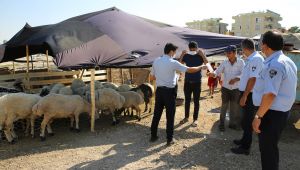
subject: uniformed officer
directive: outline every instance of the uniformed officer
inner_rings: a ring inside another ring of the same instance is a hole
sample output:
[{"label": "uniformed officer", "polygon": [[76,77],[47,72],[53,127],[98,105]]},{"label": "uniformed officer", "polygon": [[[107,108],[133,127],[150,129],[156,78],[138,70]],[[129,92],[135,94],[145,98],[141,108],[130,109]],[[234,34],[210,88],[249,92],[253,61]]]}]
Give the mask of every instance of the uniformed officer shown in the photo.
[{"label": "uniformed officer", "polygon": [[254,105],[259,107],[252,124],[254,132],[258,133],[259,141],[259,146],[261,154],[261,159],[262,169],[267,170],[276,170],[279,166],[279,159],[278,142],[282,131],[286,123],[291,108],[295,100],[296,95],[297,77],[297,68],[295,64],[291,59],[284,55],[282,51],[283,47],[283,38],[280,33],[273,31],[268,31],[263,35],[261,48],[266,57],[264,63],[264,67],[259,77],[256,81],[253,92],[253,101]]},{"label": "uniformed officer", "polygon": [[164,50],[164,55],[158,58],[154,61],[150,75],[150,79],[156,80],[156,86],[157,86],[155,98],[155,105],[153,118],[151,126],[151,137],[150,141],[153,142],[158,139],[157,132],[158,125],[163,111],[164,107],[166,108],[167,128],[166,127],[167,137],[167,147],[174,143],[173,139],[174,119],[175,115],[175,111],[176,89],[175,89],[177,78],[176,71],[192,73],[198,72],[203,66],[192,67],[188,67],[173,59],[176,53],[178,47],[171,43],[166,43]]},{"label": "uniformed officer", "polygon": [[239,140],[234,140],[233,143],[239,146],[230,150],[236,154],[244,154],[248,155],[249,153],[252,141],[252,123],[255,113],[255,108],[253,104],[252,97],[252,90],[255,84],[256,79],[263,68],[263,63],[264,59],[259,53],[255,51],[255,44],[253,40],[250,39],[246,39],[242,41],[241,45],[245,61],[245,65],[242,71],[242,75],[241,75],[239,88],[240,92],[240,100],[239,102],[241,107],[242,121],[241,121],[243,132],[243,137]]}]

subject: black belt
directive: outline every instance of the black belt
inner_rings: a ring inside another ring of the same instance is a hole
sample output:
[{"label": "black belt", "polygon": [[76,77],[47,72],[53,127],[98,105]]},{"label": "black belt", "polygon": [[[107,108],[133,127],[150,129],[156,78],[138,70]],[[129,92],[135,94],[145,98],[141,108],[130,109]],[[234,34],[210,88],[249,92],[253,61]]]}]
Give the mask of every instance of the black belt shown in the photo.
[{"label": "black belt", "polygon": [[164,86],[158,86],[157,88],[170,90],[172,89],[176,89],[174,88],[176,87],[172,88]]},{"label": "black belt", "polygon": [[193,81],[185,80],[185,83],[200,83],[200,81]]}]

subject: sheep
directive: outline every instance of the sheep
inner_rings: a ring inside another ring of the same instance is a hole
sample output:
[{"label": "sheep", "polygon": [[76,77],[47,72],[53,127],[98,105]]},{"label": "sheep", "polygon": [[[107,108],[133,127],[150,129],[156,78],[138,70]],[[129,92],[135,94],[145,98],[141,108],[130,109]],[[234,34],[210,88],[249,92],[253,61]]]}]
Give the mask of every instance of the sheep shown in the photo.
[{"label": "sheep", "polygon": [[119,92],[119,94],[120,94],[125,98],[125,102],[124,102],[122,110],[130,108],[135,109],[137,113],[138,119],[140,122],[141,118],[141,110],[139,106],[140,105],[143,103],[144,103],[144,101],[142,96],[136,92],[132,91],[127,91],[129,92]]},{"label": "sheep", "polygon": [[[103,88],[105,89],[96,90],[95,93],[95,100],[96,108],[99,110],[103,111],[107,110],[108,112],[112,114],[113,121],[113,125],[116,125],[118,122],[116,118],[115,111],[120,109],[122,108],[125,101],[125,98],[122,96],[116,91],[112,89],[108,88]],[[91,94],[89,90],[86,94],[85,98],[86,98],[89,102],[91,98]]]},{"label": "sheep", "polygon": [[148,109],[148,104],[150,103],[149,111],[148,113],[152,112],[151,111],[152,105],[152,101],[151,99],[154,95],[154,88],[151,84],[147,83],[144,83],[140,85],[136,88],[133,88],[132,91],[137,91],[139,89],[143,92],[144,96],[145,105],[145,109],[144,111],[145,113]]},{"label": "sheep", "polygon": [[[14,132],[13,127],[13,123],[18,120],[21,119],[25,119],[29,120],[32,114],[32,108],[41,98],[41,97],[35,94],[17,93],[11,93],[0,97],[0,130],[3,129],[6,137],[9,143],[14,143],[14,139],[18,137],[16,135]],[[29,130],[29,123],[27,123],[26,132]]]},{"label": "sheep", "polygon": [[49,94],[50,91],[52,87],[48,86],[43,86],[39,94],[42,98],[43,97]]},{"label": "sheep", "polygon": [[117,88],[117,91],[122,92],[126,92],[131,90],[133,88],[129,85],[125,84],[121,85]]},{"label": "sheep", "polygon": [[[88,92],[90,93],[90,88],[91,90],[90,82],[86,87],[85,85],[85,89],[84,87],[80,92],[80,95],[83,96]],[[97,81],[95,81],[94,84],[94,90],[97,90],[105,88],[104,87],[101,82]]]},{"label": "sheep", "polygon": [[105,89],[106,88],[110,88],[116,90],[117,90],[118,86],[116,84],[109,82],[106,82],[102,83]]},{"label": "sheep", "polygon": [[66,95],[73,95],[73,91],[72,91],[71,87],[62,87],[59,91],[58,95],[59,94]]},{"label": "sheep", "polygon": [[[94,81],[94,84],[95,90],[101,89],[105,88],[104,87],[102,83],[98,81]],[[89,84],[89,89],[90,87],[90,82]]]},{"label": "sheep", "polygon": [[58,94],[60,89],[66,87],[64,85],[60,83],[58,83],[54,84],[54,85],[51,89],[49,93],[50,94]]},{"label": "sheep", "polygon": [[4,87],[0,87],[0,92],[11,93],[17,93],[22,92],[20,90],[11,88]]},{"label": "sheep", "polygon": [[73,91],[74,92],[76,92],[76,89],[80,88],[85,86],[85,83],[80,79],[75,79],[72,81],[71,88]]},{"label": "sheep", "polygon": [[43,97],[49,94],[49,93],[53,93],[58,94],[60,89],[64,87],[64,85],[59,83],[55,83],[47,86],[43,86],[43,88],[42,88],[39,95],[42,97]]},{"label": "sheep", "polygon": [[[43,98],[36,104],[32,107],[32,111],[34,116],[40,116],[44,115],[43,122],[42,120],[41,126],[41,130],[40,135],[41,141],[45,141],[45,130],[46,126],[49,133],[49,135],[53,135],[52,129],[51,128],[51,124],[54,118],[65,118],[69,117],[71,120],[71,128],[73,128],[74,117],[75,118],[76,126],[76,132],[79,132],[79,115],[84,112],[90,113],[91,109],[91,105],[80,96],[78,95],[69,95],[53,94],[49,94]],[[31,127],[34,127],[34,119],[35,118],[31,119]],[[32,130],[31,133],[34,137],[33,131]]]}]

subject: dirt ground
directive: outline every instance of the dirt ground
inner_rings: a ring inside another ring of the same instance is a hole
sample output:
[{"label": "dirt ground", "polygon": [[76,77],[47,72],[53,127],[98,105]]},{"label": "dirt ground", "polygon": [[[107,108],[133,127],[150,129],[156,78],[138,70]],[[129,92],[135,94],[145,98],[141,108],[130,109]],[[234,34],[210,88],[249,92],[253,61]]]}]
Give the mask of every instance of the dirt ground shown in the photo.
[{"label": "dirt ground", "polygon": [[[213,99],[207,96],[206,78],[203,78],[200,106],[200,113],[199,124],[197,128],[191,126],[191,122],[180,126],[179,122],[184,116],[184,106],[178,106],[176,112],[175,129],[174,136],[176,140],[176,144],[166,148],[166,134],[165,130],[166,122],[165,116],[163,116],[159,126],[159,140],[154,143],[149,143],[150,133],[150,126],[152,118],[151,114],[145,117],[139,122],[135,119],[128,117],[122,117],[120,123],[116,126],[111,126],[111,118],[108,116],[102,116],[96,123],[96,133],[90,132],[88,120],[86,116],[82,116],[80,120],[81,133],[69,132],[68,120],[55,121],[53,124],[54,137],[47,137],[46,141],[42,142],[37,138],[26,137],[19,132],[19,141],[12,146],[5,141],[0,141],[0,169],[8,169],[10,170],[19,169],[123,169],[133,170],[134,169],[240,169],[260,169],[260,157],[257,137],[254,135],[252,150],[249,156],[230,154],[230,148],[233,147],[232,140],[241,137],[242,131],[237,131],[227,128],[223,134],[218,131],[218,121],[221,102],[219,88]],[[279,144],[280,156],[280,169],[288,169],[295,170],[300,168],[300,132],[295,129],[290,121],[283,133]],[[183,97],[182,90],[182,81],[179,87],[179,96]]]}]

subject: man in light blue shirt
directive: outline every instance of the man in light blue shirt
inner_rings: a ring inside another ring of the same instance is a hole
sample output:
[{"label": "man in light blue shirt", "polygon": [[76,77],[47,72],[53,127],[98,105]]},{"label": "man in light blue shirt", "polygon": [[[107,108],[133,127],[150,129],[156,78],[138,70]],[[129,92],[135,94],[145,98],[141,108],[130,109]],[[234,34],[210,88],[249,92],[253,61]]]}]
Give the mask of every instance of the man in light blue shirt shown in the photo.
[{"label": "man in light blue shirt", "polygon": [[284,55],[282,51],[283,47],[283,38],[280,33],[273,31],[268,31],[263,35],[261,48],[266,57],[264,63],[264,67],[256,81],[253,91],[253,101],[254,105],[259,107],[252,124],[254,132],[258,133],[261,156],[262,170],[277,170],[279,167],[279,157],[278,142],[282,131],[286,123],[291,108],[296,98],[297,74],[297,68],[295,64],[291,59]]},{"label": "man in light blue shirt", "polygon": [[188,67],[173,59],[176,53],[178,47],[171,43],[167,43],[164,49],[164,55],[156,59],[153,63],[151,72],[149,77],[153,80],[156,80],[156,86],[157,86],[155,98],[155,102],[154,113],[152,122],[151,127],[151,137],[150,142],[154,142],[158,139],[157,132],[158,125],[163,111],[164,107],[166,108],[167,128],[166,127],[167,137],[167,146],[174,144],[173,137],[174,125],[175,111],[176,107],[175,105],[176,95],[176,91],[175,87],[177,83],[177,78],[176,71],[192,73],[198,72],[203,66],[192,67]]},{"label": "man in light blue shirt", "polygon": [[249,39],[246,39],[242,41],[241,45],[245,60],[245,65],[242,71],[242,75],[241,75],[239,88],[240,92],[240,101],[239,101],[241,108],[242,119],[241,123],[243,131],[242,139],[238,140],[233,140],[234,144],[238,145],[238,147],[232,148],[231,151],[236,154],[244,154],[248,155],[249,153],[252,142],[252,123],[255,113],[255,107],[252,100],[252,90],[256,81],[256,79],[263,68],[263,63],[264,59],[259,53],[255,51],[255,44],[253,40]]}]

